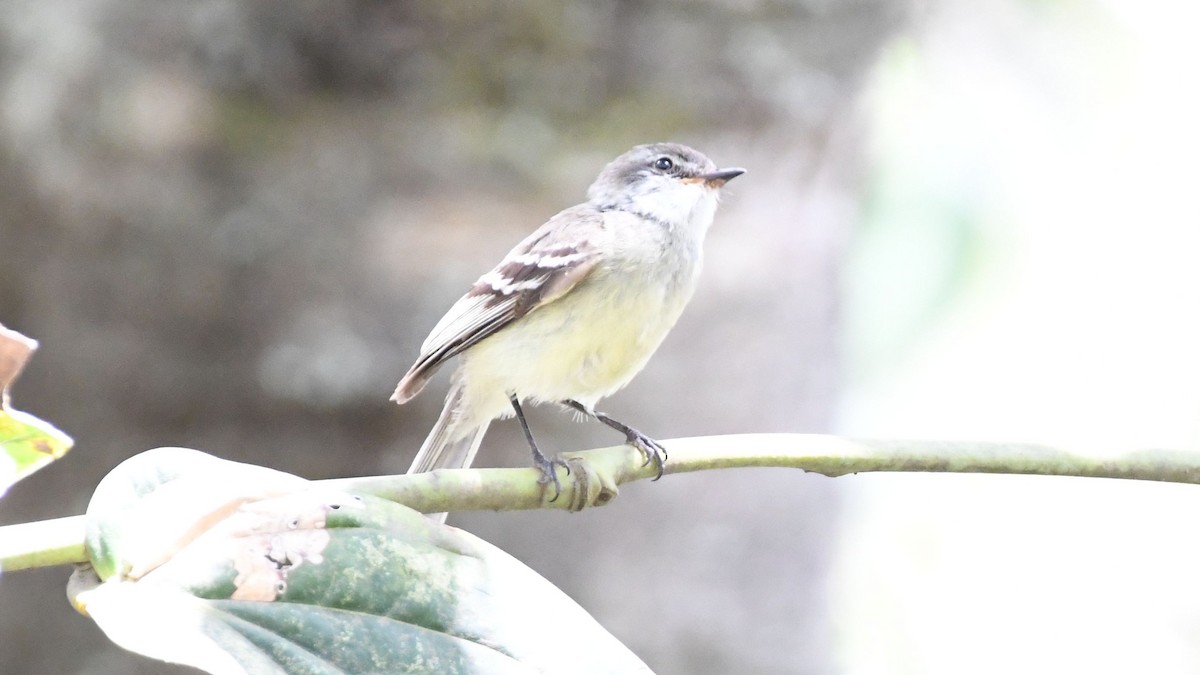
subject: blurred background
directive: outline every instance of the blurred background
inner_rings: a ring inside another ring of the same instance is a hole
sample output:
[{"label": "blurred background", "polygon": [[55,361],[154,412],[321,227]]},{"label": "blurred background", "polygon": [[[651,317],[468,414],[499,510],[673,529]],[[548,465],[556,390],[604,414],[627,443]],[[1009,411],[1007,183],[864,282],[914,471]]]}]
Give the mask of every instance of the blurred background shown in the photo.
[{"label": "blurred background", "polygon": [[[2,523],[81,513],[98,480],[120,460],[153,446],[182,445],[315,478],[403,471],[439,411],[445,378],[402,409],[386,400],[432,325],[473,280],[552,213],[578,202],[603,164],[636,143],[676,139],[749,173],[729,186],[707,245],[706,270],[695,300],[645,373],[602,408],[660,438],[758,431],[826,432],[858,436],[1043,441],[1087,449],[1200,446],[1200,251],[1197,10],[1187,3],[1054,0],[669,1],[468,3],[352,1],[24,0],[0,6],[0,321],[43,344],[15,389],[16,406],[55,422],[78,441],[71,455],[14,488],[0,503]],[[1009,476],[869,475],[832,479],[779,469],[716,472],[628,486],[612,506],[583,513],[464,514],[450,518],[545,574],[660,673],[1193,673],[1200,670],[1200,550],[1191,534],[1200,499],[1196,487]],[[64,601],[65,569],[6,574],[0,584],[0,671],[15,673],[189,673],[122,652]],[[615,444],[609,430],[542,407],[530,419],[545,447],[567,450]],[[490,431],[479,464],[523,466],[528,454],[513,422]]]}]

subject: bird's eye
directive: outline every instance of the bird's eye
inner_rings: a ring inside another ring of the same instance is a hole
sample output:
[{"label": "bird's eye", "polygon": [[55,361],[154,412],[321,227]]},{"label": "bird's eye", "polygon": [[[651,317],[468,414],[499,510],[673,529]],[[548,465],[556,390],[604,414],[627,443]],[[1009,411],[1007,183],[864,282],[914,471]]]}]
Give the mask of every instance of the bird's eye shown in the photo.
[{"label": "bird's eye", "polygon": [[669,157],[661,157],[654,161],[654,168],[660,171],[668,171],[674,167],[674,163]]}]

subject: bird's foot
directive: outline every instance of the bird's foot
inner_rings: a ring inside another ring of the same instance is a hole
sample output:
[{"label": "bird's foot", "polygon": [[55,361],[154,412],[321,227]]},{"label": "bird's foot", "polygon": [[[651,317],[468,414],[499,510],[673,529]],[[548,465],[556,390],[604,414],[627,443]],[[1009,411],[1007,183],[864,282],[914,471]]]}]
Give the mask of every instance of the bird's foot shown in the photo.
[{"label": "bird's foot", "polygon": [[559,457],[549,458],[539,452],[533,458],[535,468],[541,472],[542,476],[538,480],[538,484],[545,485],[553,484],[555,489],[554,496],[548,501],[553,502],[557,500],[561,493],[561,483],[557,474],[557,467],[562,466],[570,476],[571,469],[568,463]]},{"label": "bird's foot", "polygon": [[604,413],[597,411],[586,405],[575,400],[567,399],[561,403],[569,408],[594,418],[607,426],[624,434],[626,438],[626,442],[642,452],[645,457],[644,466],[654,463],[657,471],[654,481],[660,479],[664,472],[667,451],[662,444],[636,429],[616,420]]},{"label": "bird's foot", "polygon": [[654,480],[660,479],[664,472],[664,466],[668,456],[665,447],[659,442],[635,429],[630,428],[626,433],[627,443],[631,445],[643,453],[645,457],[643,467],[653,462],[657,472]]}]

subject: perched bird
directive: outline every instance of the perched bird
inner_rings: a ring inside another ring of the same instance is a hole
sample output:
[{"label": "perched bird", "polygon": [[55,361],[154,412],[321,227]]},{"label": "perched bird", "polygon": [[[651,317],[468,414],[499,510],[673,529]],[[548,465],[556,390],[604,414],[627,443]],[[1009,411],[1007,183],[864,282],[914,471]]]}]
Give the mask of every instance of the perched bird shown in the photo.
[{"label": "perched bird", "polygon": [[555,402],[589,416],[624,434],[662,474],[667,451],[655,439],[594,409],[595,403],[625,386],[644,366],[675,323],[693,294],[701,267],[703,239],[714,218],[721,186],[745,172],[740,168],[720,169],[702,153],[678,143],[639,145],[609,163],[588,190],[588,201],[560,212],[526,238],[452,306],[423,343],[420,354],[391,397],[401,405],[416,396],[439,367],[454,356],[461,356],[441,415],[413,461],[408,473],[470,466],[491,420],[517,415],[544,482],[561,489],[554,467],[564,461],[547,458],[537,447],[522,410],[522,402]]}]

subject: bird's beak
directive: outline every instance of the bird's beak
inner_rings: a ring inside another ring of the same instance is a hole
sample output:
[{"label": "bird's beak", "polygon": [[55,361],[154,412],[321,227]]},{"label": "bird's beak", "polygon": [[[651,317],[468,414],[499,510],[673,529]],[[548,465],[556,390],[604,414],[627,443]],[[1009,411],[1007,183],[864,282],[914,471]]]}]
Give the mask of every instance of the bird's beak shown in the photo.
[{"label": "bird's beak", "polygon": [[685,179],[685,182],[702,182],[706,187],[713,188],[719,188],[732,179],[746,172],[744,168],[732,168],[720,169],[710,173],[700,175],[692,179]]}]

